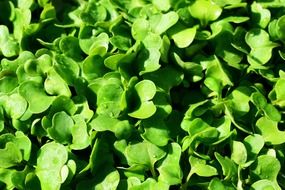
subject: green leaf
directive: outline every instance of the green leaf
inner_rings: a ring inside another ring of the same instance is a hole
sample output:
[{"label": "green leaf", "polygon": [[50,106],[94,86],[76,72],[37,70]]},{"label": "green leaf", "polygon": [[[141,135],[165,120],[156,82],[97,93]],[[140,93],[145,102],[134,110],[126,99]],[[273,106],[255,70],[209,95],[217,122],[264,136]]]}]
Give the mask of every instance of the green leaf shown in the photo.
[{"label": "green leaf", "polygon": [[5,128],[4,123],[4,111],[2,107],[0,107],[0,131],[1,133],[4,129]]},{"label": "green leaf", "polygon": [[276,100],[275,104],[279,105],[281,107],[285,107],[285,100],[284,102],[285,95],[284,90],[281,89],[284,89],[285,85],[285,79],[281,78],[276,82],[276,83],[273,90],[275,91],[276,95]]},{"label": "green leaf", "polygon": [[104,33],[102,33],[98,35],[94,40],[87,53],[89,55],[97,55],[104,56],[106,54],[109,47],[109,38],[108,34]]},{"label": "green leaf", "polygon": [[280,188],[277,184],[269,180],[265,179],[257,181],[256,182],[252,184],[251,188],[254,190],[279,190]]},{"label": "green leaf", "polygon": [[191,81],[196,82],[202,79],[203,75],[203,67],[201,65],[194,62],[185,62],[180,58],[178,54],[174,53],[174,58],[177,64],[184,70],[185,74],[185,78],[187,78]]},{"label": "green leaf", "polygon": [[78,150],[83,149],[89,146],[89,143],[90,141],[87,129],[87,126],[82,115],[76,115],[71,118],[74,120],[74,125],[71,129],[72,139],[72,143],[70,147],[75,150]]},{"label": "green leaf", "polygon": [[[112,152],[110,151],[110,147],[107,142],[106,139],[102,138],[97,138],[94,145],[89,159],[89,163],[85,169],[90,169],[91,172],[94,177],[94,178],[83,180],[80,181],[77,186],[76,189],[105,189],[105,188],[114,190],[118,188],[117,187],[119,183],[119,178],[120,176],[117,170],[113,167],[114,163],[113,157],[112,156]],[[101,156],[104,155],[103,157]]]},{"label": "green leaf", "polygon": [[245,138],[244,141],[244,146],[246,147],[247,153],[247,161],[248,161],[246,165],[250,164],[254,162],[257,156],[263,147],[264,145],[264,140],[262,136],[257,134],[253,134],[255,135],[250,135]]},{"label": "green leaf", "polygon": [[264,110],[265,115],[271,119],[271,120],[279,122],[280,120],[281,122],[281,115],[279,111],[271,104],[267,104],[264,108],[263,110]]},{"label": "green leaf", "polygon": [[98,21],[104,21],[107,16],[107,12],[104,6],[95,4],[95,2],[94,1],[90,1],[84,8],[84,9],[81,14],[80,17],[84,23],[91,25],[96,23]]},{"label": "green leaf", "polygon": [[160,49],[161,45],[162,45],[162,41],[161,37],[157,34],[151,32],[151,33],[148,34],[143,40],[143,44],[145,48],[150,49]]},{"label": "green leaf", "polygon": [[162,182],[157,181],[152,178],[148,178],[148,179],[139,185],[135,185],[130,188],[130,190],[154,190],[158,189],[165,190],[169,189],[169,186],[166,184]]},{"label": "green leaf", "polygon": [[0,86],[1,94],[6,94],[12,92],[18,85],[18,80],[14,73],[7,71],[2,71],[0,75],[1,76],[0,79]]},{"label": "green leaf", "polygon": [[217,190],[215,189],[225,190],[226,188],[221,181],[216,178],[212,179],[210,183],[208,188],[210,189],[208,190]]},{"label": "green leaf", "polygon": [[[104,60],[104,65],[108,68],[112,70],[117,70],[118,67],[120,63],[123,59],[127,57],[126,54],[122,54],[118,53],[119,54],[115,54],[108,57]],[[96,74],[97,77],[97,73],[92,73],[94,72],[91,73],[91,69],[90,72],[89,70],[90,74],[92,74],[92,76],[96,76],[94,75]],[[93,63],[92,61],[90,64]],[[93,65],[92,66],[93,68]]]},{"label": "green leaf", "polygon": [[8,189],[12,189],[16,187],[15,186],[12,181],[12,177],[15,172],[15,170],[8,169],[4,168],[0,168],[0,174],[1,172],[0,178],[0,182],[1,186],[3,186]]},{"label": "green leaf", "polygon": [[280,16],[282,17],[279,17],[276,23],[276,27],[275,29],[277,33],[278,38],[283,41],[285,40],[285,33],[284,29],[285,21],[285,16]]},{"label": "green leaf", "polygon": [[22,160],[22,155],[16,144],[15,144],[12,142],[8,142],[7,144],[6,142],[5,148],[1,149],[0,150],[1,155],[0,157],[1,163],[0,167],[5,168],[7,168],[18,165]]},{"label": "green leaf", "polygon": [[[214,127],[212,127],[206,123],[206,122],[199,118],[195,118],[194,120],[190,121],[188,128],[188,132],[190,136],[193,141],[196,140],[203,143],[208,144],[210,144],[218,140],[219,133],[218,130]],[[198,129],[197,126],[200,126]]]},{"label": "green leaf", "polygon": [[156,92],[156,87],[154,83],[152,81],[148,80],[144,80],[142,81],[141,81],[135,85],[135,89],[141,101],[146,101],[151,100],[154,96]]},{"label": "green leaf", "polygon": [[159,61],[161,54],[158,48],[147,48],[149,49],[144,49],[139,53],[138,60],[138,65],[139,75],[144,75],[142,74],[153,72],[159,69],[161,66],[159,63]]},{"label": "green leaf", "polygon": [[170,47],[170,43],[171,43],[169,38],[167,37],[169,36],[163,35],[162,40],[162,44],[160,49],[161,57],[161,61],[167,63],[168,63],[168,55]]},{"label": "green leaf", "polygon": [[0,25],[0,53],[4,55],[6,57],[12,57],[18,55],[20,50],[19,44],[17,42],[12,36],[10,36],[8,28],[4,25]]},{"label": "green leaf", "polygon": [[82,96],[78,96],[73,99],[76,104],[77,110],[77,114],[79,114],[83,117],[86,122],[90,121],[91,119],[94,114],[94,112],[91,107],[93,105],[91,104],[90,106],[90,102],[88,102],[86,97]]},{"label": "green leaf", "polygon": [[232,109],[233,110],[235,115],[240,116],[244,115],[249,112],[250,108],[249,102],[250,100],[251,89],[245,86],[239,86],[238,88],[234,89],[228,97],[231,101],[231,105]]},{"label": "green leaf", "polygon": [[18,94],[13,94],[8,97],[7,98],[5,103],[4,104],[5,111],[9,114],[11,118],[15,119],[19,119],[25,112],[27,108],[27,102],[23,97]]},{"label": "green leaf", "polygon": [[[98,55],[103,56],[106,52],[108,48],[109,42],[109,38],[107,34],[105,33],[100,34],[96,36],[92,31],[91,29],[86,27],[87,28],[82,28],[82,32],[79,39],[79,45],[81,49],[85,54],[90,55]],[[91,30],[91,31],[87,31],[90,30]]]},{"label": "green leaf", "polygon": [[151,117],[156,111],[156,107],[152,101],[151,100],[154,96],[156,92],[156,87],[154,83],[152,81],[148,80],[144,80],[142,81],[141,81],[135,85],[135,90],[140,100],[140,104],[138,108],[134,111],[128,114],[130,116],[136,118],[143,119]]},{"label": "green leaf", "polygon": [[24,36],[24,34],[33,34],[39,31],[41,24],[38,23],[30,24],[32,15],[30,9],[25,9],[15,8],[14,11],[13,25],[14,27],[14,35],[17,40],[21,40]]},{"label": "green leaf", "polygon": [[55,58],[55,63],[54,65],[55,69],[61,77],[65,80],[68,85],[70,85],[74,84],[75,80],[78,76],[80,71],[79,66],[74,60],[66,56],[62,55],[56,55]]},{"label": "green leaf", "polygon": [[136,19],[132,26],[132,35],[135,40],[139,40],[142,41],[147,35],[150,30],[150,25],[148,21],[142,18],[137,18],[139,19]]},{"label": "green leaf", "polygon": [[1,35],[0,40],[0,44],[3,44],[5,41],[9,36],[9,32],[8,27],[4,25],[0,25],[0,33]]},{"label": "green leaf", "polygon": [[52,66],[52,57],[48,54],[42,54],[44,55],[40,55],[37,59],[36,65],[37,64],[38,64],[39,70],[44,73],[47,73]]},{"label": "green leaf", "polygon": [[128,187],[137,186],[135,185],[140,185],[140,183],[141,183],[139,179],[135,177],[130,177],[127,179]]},{"label": "green leaf", "polygon": [[44,21],[48,21],[52,20],[56,18],[56,11],[55,7],[51,4],[46,4],[48,5],[45,5],[40,15],[40,19],[44,22]]},{"label": "green leaf", "polygon": [[271,14],[269,10],[268,9],[264,9],[261,4],[254,2],[255,3],[251,4],[252,16],[252,22],[258,24],[261,28],[265,28],[268,24],[269,23],[271,18]]},{"label": "green leaf", "polygon": [[145,102],[139,107],[140,108],[128,114],[129,116],[140,119],[145,119],[150,117],[156,112],[156,108],[152,101],[151,102],[147,101]]},{"label": "green leaf", "polygon": [[258,132],[261,134],[264,139],[265,142],[271,144],[275,145],[284,143],[285,141],[283,137],[284,137],[285,132],[278,129],[278,123],[269,119],[266,117],[261,117],[256,123],[256,127]]},{"label": "green leaf", "polygon": [[156,8],[162,11],[168,11],[171,7],[170,0],[152,0],[152,2]]},{"label": "green leaf", "polygon": [[167,145],[169,140],[170,140],[169,130],[166,125],[164,121],[156,118],[154,120],[153,116],[152,118],[146,119],[142,121],[141,126],[144,130],[144,132],[142,135],[143,138],[154,144],[158,146],[165,146]]},{"label": "green leaf", "polygon": [[133,165],[127,168],[120,168],[124,174],[125,175],[129,178],[133,178],[134,177],[140,180],[140,181],[144,181],[145,179],[145,173],[148,169],[149,168],[143,165],[136,164],[134,165]]},{"label": "green leaf", "polygon": [[195,37],[196,33],[196,27],[192,27],[194,28],[183,29],[185,30],[179,31],[176,33],[172,35],[171,34],[171,38],[174,40],[174,44],[175,43],[177,47],[181,48],[185,48],[189,46],[193,41]]},{"label": "green leaf", "polygon": [[271,104],[267,103],[267,101],[265,97],[259,92],[254,92],[251,96],[251,98],[253,102],[257,107],[258,109],[262,110],[267,117],[272,120],[277,122],[281,120],[281,115],[277,108],[275,107]]},{"label": "green leaf", "polygon": [[271,57],[272,49],[277,46],[279,45],[270,41],[268,33],[264,30],[256,28],[254,29],[252,29],[246,34],[245,39],[246,42],[251,48],[250,54],[247,57],[249,63],[253,65],[253,66],[267,63]]},{"label": "green leaf", "polygon": [[225,117],[219,119],[215,121],[215,128],[216,126],[218,133],[219,131],[219,140],[214,143],[215,144],[216,144],[220,143],[228,138],[232,135],[234,131],[232,130],[231,129],[231,125],[232,123],[230,118],[226,116],[223,116]]},{"label": "green leaf", "polygon": [[159,174],[158,181],[161,181],[166,183],[170,185],[173,185],[180,184],[182,181],[183,174],[179,164],[181,155],[181,147],[176,143],[171,143],[168,147],[168,153],[166,157],[162,160],[161,164],[158,168]]},{"label": "green leaf", "polygon": [[57,112],[57,113],[53,115],[52,120],[52,126],[49,128],[47,130],[49,134],[53,139],[62,144],[71,143],[72,137],[71,131],[74,125],[74,121],[72,119],[66,112],[62,111],[61,112]]},{"label": "green leaf", "polygon": [[150,25],[151,28],[154,33],[161,34],[165,32],[178,21],[179,17],[177,13],[173,11],[171,11],[165,14],[156,14],[151,16],[149,21]]},{"label": "green leaf", "polygon": [[42,85],[36,82],[30,81],[25,81],[27,82],[23,82],[19,87],[19,94],[23,97],[25,98],[28,103],[28,109],[33,113],[41,113],[45,111],[49,108],[53,101],[55,97],[51,96],[48,96],[45,92]]},{"label": "green leaf", "polygon": [[107,115],[98,115],[89,123],[91,127],[97,131],[110,131],[114,133],[116,137],[120,139],[129,137],[132,131],[132,127],[131,125],[127,120],[121,121],[117,119],[111,117]]},{"label": "green leaf", "polygon": [[[224,19],[223,20],[212,23],[211,26],[212,32],[212,36],[208,38],[213,38],[215,44],[216,42],[216,46],[215,51],[216,55],[220,57],[231,66],[238,68],[240,67],[239,63],[241,62],[243,58],[243,54],[239,51],[241,49],[235,49],[232,44],[233,39],[234,37],[232,33],[232,31],[231,24],[226,21],[232,21],[231,18],[232,17],[228,17]],[[238,18],[232,18],[233,20],[237,20],[238,22]]]},{"label": "green leaf", "polygon": [[265,179],[269,180],[273,182],[276,182],[277,178],[277,176],[281,168],[280,162],[275,158],[271,156],[267,155],[262,155],[258,157],[257,158],[257,159],[253,164],[251,167],[251,177],[254,179],[259,179],[257,180]]},{"label": "green leaf", "polygon": [[240,3],[243,1],[241,0],[214,0],[214,2],[221,6],[231,5],[235,5]]},{"label": "green leaf", "polygon": [[221,82],[222,86],[224,86],[228,85],[232,86],[233,84],[228,71],[227,70],[224,64],[220,61],[218,59],[215,55],[213,58],[212,56],[209,60],[208,66],[206,72],[206,77],[211,77]]},{"label": "green leaf", "polygon": [[158,161],[165,157],[166,153],[165,151],[155,145],[152,144],[146,141],[142,142],[141,142],[134,144],[132,144],[128,145],[125,151],[125,154],[129,165],[135,165],[137,164],[145,166],[149,169],[152,170],[154,170],[154,164]]},{"label": "green leaf", "polygon": [[269,39],[269,35],[268,34],[265,30],[256,28],[257,29],[253,29],[248,32],[245,37],[246,43],[252,48],[260,48],[266,46],[272,45],[272,43]]},{"label": "green leaf", "polygon": [[258,92],[253,92],[255,93],[252,93],[251,97],[252,101],[259,109],[263,109],[267,104],[267,100],[266,99],[262,94]]},{"label": "green leaf", "polygon": [[121,50],[127,51],[128,50],[129,50],[132,44],[131,43],[131,39],[130,39],[127,37],[122,36],[120,35],[116,35],[118,36],[114,36],[110,38],[110,43],[115,47]]},{"label": "green leaf", "polygon": [[63,95],[69,97],[71,97],[71,92],[68,86],[64,80],[61,77],[54,69],[51,69],[47,71],[47,78],[46,78],[44,83],[44,87],[47,93],[51,95]]},{"label": "green leaf", "polygon": [[223,175],[225,176],[225,180],[236,180],[237,178],[237,166],[232,160],[227,157],[224,157],[219,154],[220,153],[215,152],[215,156],[218,161],[222,167]]},{"label": "green leaf", "polygon": [[[94,143],[91,154],[89,159],[89,163],[90,169],[93,175],[95,175],[99,178],[97,180],[103,179],[109,172],[114,170],[113,166],[114,162],[110,149],[108,142],[107,144],[107,139],[101,138],[97,138]],[[104,157],[101,156],[104,155]]]},{"label": "green leaf", "polygon": [[26,188],[28,188],[32,190],[36,190],[35,187],[40,187],[40,182],[38,178],[35,173],[36,172],[32,172],[28,173],[25,180],[25,184]]},{"label": "green leaf", "polygon": [[193,156],[190,156],[189,160],[191,167],[191,173],[195,173],[199,176],[203,177],[207,177],[214,176],[218,174],[216,168],[212,167],[214,166],[207,165],[205,160],[200,159]]},{"label": "green leaf", "polygon": [[235,163],[239,165],[244,164],[247,160],[247,151],[245,145],[241,142],[237,141],[233,141],[232,144],[232,151],[231,158]]},{"label": "green leaf", "polygon": [[190,12],[190,13],[194,18],[199,19],[202,25],[207,25],[208,22],[216,20],[221,14],[222,13],[222,9],[216,4],[211,0],[197,0],[199,1],[195,1],[188,7]]},{"label": "green leaf", "polygon": [[[115,84],[110,83],[112,84],[107,84],[103,86],[98,90],[97,97],[97,113],[100,114],[104,114],[108,115],[112,117],[118,117],[121,111],[121,101],[123,93],[123,89],[120,84],[114,83]],[[108,89],[113,89],[111,90]]]},{"label": "green leaf", "polygon": [[79,42],[78,38],[76,38],[72,36],[68,36],[61,38],[61,40],[59,42],[59,47],[62,52],[67,56],[72,58],[76,60],[80,60],[81,58],[81,50],[79,46]]},{"label": "green leaf", "polygon": [[215,79],[211,77],[207,77],[204,81],[204,84],[211,90],[217,93],[218,94],[220,94],[222,89],[221,89],[222,87],[220,83],[220,82]]},{"label": "green leaf", "polygon": [[49,111],[49,115],[47,115],[51,118],[55,113],[63,111],[70,115],[74,115],[76,113],[77,109],[76,105],[75,105],[73,100],[68,97],[64,96],[57,96],[53,102]]},{"label": "green leaf", "polygon": [[116,190],[120,180],[120,176],[118,171],[116,170],[115,170],[111,172],[104,178],[104,180],[100,182],[93,187],[94,189],[103,190],[107,189],[110,190]]},{"label": "green leaf", "polygon": [[171,88],[172,88],[179,85],[182,81],[184,77],[183,73],[175,68],[171,66],[163,68],[162,68],[155,72],[149,73],[144,75],[144,78],[150,80],[154,82],[156,86],[161,88],[165,90],[167,92],[169,92]]},{"label": "green leaf", "polygon": [[54,142],[50,142],[41,147],[40,151],[39,149],[39,154],[37,158],[36,174],[40,181],[41,187],[41,189],[46,190],[52,189],[57,190],[59,190],[62,182],[61,177],[61,169],[67,161],[68,155],[67,156],[67,151],[63,145]]}]

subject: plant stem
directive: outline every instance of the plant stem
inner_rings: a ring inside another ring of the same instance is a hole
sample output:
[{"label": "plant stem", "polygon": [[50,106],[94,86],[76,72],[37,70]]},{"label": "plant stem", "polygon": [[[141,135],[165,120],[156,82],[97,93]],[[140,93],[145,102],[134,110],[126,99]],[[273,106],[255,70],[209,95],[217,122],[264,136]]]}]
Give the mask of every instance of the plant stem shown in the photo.
[{"label": "plant stem", "polygon": [[186,182],[181,185],[180,190],[187,190],[188,184],[192,175],[194,174],[191,169],[186,179]]},{"label": "plant stem", "polygon": [[157,174],[153,166],[151,166],[150,169],[152,175],[155,180],[157,178]]}]

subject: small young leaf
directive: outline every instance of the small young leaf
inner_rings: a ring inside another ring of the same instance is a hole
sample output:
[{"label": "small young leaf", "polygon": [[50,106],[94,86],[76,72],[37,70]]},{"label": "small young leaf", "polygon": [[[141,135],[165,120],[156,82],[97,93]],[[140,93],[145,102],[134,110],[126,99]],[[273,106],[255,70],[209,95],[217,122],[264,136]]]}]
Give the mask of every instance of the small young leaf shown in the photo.
[{"label": "small young leaf", "polygon": [[153,117],[151,117],[151,118],[143,120],[141,124],[141,128],[142,126],[145,132],[142,135],[143,138],[158,146],[165,146],[167,145],[169,140],[170,140],[169,131],[164,121],[159,119],[153,119]]},{"label": "small young leaf", "polygon": [[181,155],[181,150],[180,146],[176,143],[171,143],[168,147],[168,153],[166,157],[162,160],[161,164],[158,168],[159,174],[158,180],[166,183],[170,185],[173,185],[181,183],[183,175],[179,164]]},{"label": "small young leaf", "polygon": [[238,141],[233,141],[232,147],[232,151],[231,158],[236,164],[241,165],[239,164],[244,164],[247,160],[247,151],[243,143]]},{"label": "small young leaf", "polygon": [[271,156],[267,155],[260,155],[255,162],[251,167],[251,177],[258,180],[265,179],[269,180],[273,182],[276,182],[277,178],[277,176],[281,168],[280,162],[275,158]]},{"label": "small young leaf", "polygon": [[225,176],[225,180],[236,180],[237,178],[238,171],[237,170],[237,165],[230,159],[226,157],[221,156],[219,153],[215,152],[215,156],[218,161],[222,167],[223,175]]},{"label": "small young leaf", "polygon": [[129,165],[137,165],[135,164],[143,165],[149,168],[150,169],[154,168],[154,164],[158,161],[165,157],[166,153],[165,151],[155,145],[152,144],[146,141],[145,142],[135,143],[137,144],[132,144],[128,145],[125,151],[125,152]]},{"label": "small young leaf", "polygon": [[19,86],[19,92],[21,96],[25,98],[29,105],[28,109],[33,113],[41,113],[48,109],[49,107],[52,103],[55,97],[51,96],[48,96],[45,92],[42,85],[36,82],[30,81],[26,81]]},{"label": "small young leaf", "polygon": [[269,117],[271,120],[279,122],[281,119],[281,115],[279,111],[271,104],[267,104],[264,108],[263,110],[264,110],[265,115]]},{"label": "small young leaf", "polygon": [[275,121],[273,121],[266,117],[261,117],[256,123],[257,131],[261,134],[264,139],[265,142],[271,144],[275,144],[275,145],[284,143],[285,141],[284,137],[285,133],[284,131],[280,131],[278,128],[278,123]]},{"label": "small young leaf", "polygon": [[156,92],[156,87],[154,83],[152,81],[148,80],[143,80],[136,84],[135,87],[136,92],[140,100],[140,106],[134,111],[128,114],[132,117],[143,119],[147,118],[151,116],[156,112],[156,108],[154,104],[151,100],[154,96]]},{"label": "small young leaf", "polygon": [[163,190],[168,190],[169,188],[170,187],[166,184],[162,182],[157,181],[152,178],[147,178],[149,179],[145,180],[142,184],[133,186],[129,189],[132,190],[154,190],[158,189]]},{"label": "small young leaf", "polygon": [[52,119],[52,126],[49,128],[47,130],[49,134],[53,139],[62,144],[71,143],[72,138],[71,131],[74,125],[74,121],[72,119],[66,112],[62,111],[55,114],[54,115]]},{"label": "small young leaf", "polygon": [[196,34],[196,27],[192,27],[194,28],[185,29],[181,31],[179,31],[171,36],[171,37],[174,41],[174,43],[175,43],[177,47],[181,48],[185,48],[189,46],[193,41]]},{"label": "small young leaf", "polygon": [[245,138],[244,140],[244,144],[246,148],[247,152],[247,159],[249,162],[253,162],[256,158],[256,157],[259,153],[263,147],[264,145],[264,140],[261,135],[255,134],[254,135],[250,135]]},{"label": "small young leaf", "polygon": [[191,173],[195,173],[200,176],[203,177],[207,177],[214,176],[218,174],[216,168],[215,168],[212,166],[206,164],[206,161],[192,156],[190,156],[189,160],[191,167]]},{"label": "small young leaf", "polygon": [[0,150],[0,155],[1,153],[0,160],[1,162],[0,167],[3,168],[7,168],[18,165],[23,160],[22,155],[16,144],[12,143],[13,142],[10,142],[6,143],[5,148],[1,149]]},{"label": "small young leaf", "polygon": [[148,21],[144,19],[138,18],[140,19],[136,19],[132,26],[132,35],[135,40],[140,40],[142,41],[147,35],[150,30],[150,25]]},{"label": "small young leaf", "polygon": [[266,190],[264,189],[268,190],[266,189],[271,190],[279,190],[280,188],[277,184],[271,181],[266,179],[261,179],[263,180],[256,181],[256,182],[252,184],[251,188],[254,190]]},{"label": "small young leaf", "polygon": [[54,142],[50,142],[41,147],[37,160],[36,174],[38,177],[40,181],[41,187],[43,190],[51,190],[49,189],[59,190],[62,182],[60,174],[60,172],[65,163],[66,163],[68,155],[67,156],[67,151],[63,145]]},{"label": "small young leaf", "polygon": [[222,13],[222,9],[216,4],[211,0],[198,0],[200,1],[195,1],[188,7],[191,15],[195,18],[199,19],[202,25],[207,25],[208,22],[216,20],[221,14]]},{"label": "small young leaf", "polygon": [[268,9],[264,9],[261,4],[254,2],[251,6],[252,13],[252,17],[253,23],[255,23],[259,25],[260,27],[265,28],[268,24],[269,23],[271,18],[271,14],[269,10]]},{"label": "small young leaf", "polygon": [[151,16],[149,22],[150,22],[150,26],[152,29],[154,33],[161,34],[165,32],[166,31],[178,21],[179,17],[177,13],[173,11],[171,11],[165,14],[159,14]]}]

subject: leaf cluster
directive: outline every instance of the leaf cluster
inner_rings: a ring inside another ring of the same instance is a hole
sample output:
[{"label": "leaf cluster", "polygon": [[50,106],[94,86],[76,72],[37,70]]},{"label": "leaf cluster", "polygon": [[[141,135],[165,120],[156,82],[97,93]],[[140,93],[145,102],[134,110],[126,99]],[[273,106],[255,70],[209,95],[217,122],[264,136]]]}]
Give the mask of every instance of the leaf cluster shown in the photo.
[{"label": "leaf cluster", "polygon": [[39,190],[98,190],[164,190],[173,189],[244,190],[285,189],[284,169],[285,155],[285,134],[284,130],[285,106],[285,0],[255,1],[233,0],[11,0],[0,0],[0,189]]}]

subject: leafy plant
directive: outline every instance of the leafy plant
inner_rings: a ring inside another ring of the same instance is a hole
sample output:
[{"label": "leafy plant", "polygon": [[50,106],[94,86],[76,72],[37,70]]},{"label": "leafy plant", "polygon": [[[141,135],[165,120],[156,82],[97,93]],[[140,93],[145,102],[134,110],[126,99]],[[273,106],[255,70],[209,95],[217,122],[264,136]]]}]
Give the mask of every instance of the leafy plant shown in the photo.
[{"label": "leafy plant", "polygon": [[285,147],[284,117],[285,109],[285,0],[258,0],[252,1],[234,0],[26,0],[0,0],[0,189],[37,190],[92,190],[158,190],[177,189],[244,190],[285,189],[284,175]]}]

